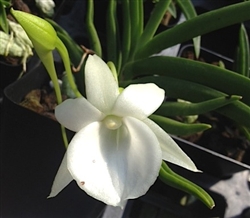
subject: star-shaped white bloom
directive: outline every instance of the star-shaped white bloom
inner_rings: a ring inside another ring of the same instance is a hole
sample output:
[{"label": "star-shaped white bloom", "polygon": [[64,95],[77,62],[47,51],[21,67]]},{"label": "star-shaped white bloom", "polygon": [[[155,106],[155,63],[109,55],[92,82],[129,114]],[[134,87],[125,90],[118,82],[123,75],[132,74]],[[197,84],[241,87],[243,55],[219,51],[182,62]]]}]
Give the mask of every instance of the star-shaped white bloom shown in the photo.
[{"label": "star-shaped white bloom", "polygon": [[53,184],[49,198],[56,195],[74,179],[82,190],[91,196],[110,205],[123,207],[126,200],[136,198],[145,194],[156,179],[163,159],[186,168],[193,171],[198,171],[194,164],[190,159],[178,146],[167,133],[147,117],[153,113],[163,103],[165,91],[152,83],[144,84],[131,85],[126,88],[120,93],[118,85],[108,66],[96,55],[90,55],[86,63],[85,72],[86,91],[87,99],[83,98],[71,99],[65,101],[56,107],[55,114],[58,121],[67,128],[76,132],[70,143],[64,158],[59,169]]}]

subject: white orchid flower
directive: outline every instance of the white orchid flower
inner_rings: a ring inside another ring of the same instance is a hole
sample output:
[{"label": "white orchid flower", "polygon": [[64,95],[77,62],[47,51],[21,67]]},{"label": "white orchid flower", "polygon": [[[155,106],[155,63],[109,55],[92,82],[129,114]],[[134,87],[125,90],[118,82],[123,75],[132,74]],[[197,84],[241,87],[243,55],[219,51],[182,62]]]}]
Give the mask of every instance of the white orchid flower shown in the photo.
[{"label": "white orchid flower", "polygon": [[85,69],[86,93],[87,99],[83,98],[71,99],[65,101],[56,107],[55,114],[59,122],[67,128],[76,132],[68,148],[54,181],[51,192],[50,197],[54,197],[66,186],[73,180],[77,181],[78,186],[91,196],[109,205],[118,206],[123,207],[127,199],[133,199],[144,195],[155,181],[158,175],[160,168],[163,159],[193,171],[198,171],[194,164],[190,159],[178,146],[167,133],[166,133],[156,124],[147,117],[153,113],[162,103],[165,95],[165,91],[152,83],[144,84],[131,85],[126,88],[120,93],[117,82],[106,64],[96,55],[90,56],[88,58]]}]

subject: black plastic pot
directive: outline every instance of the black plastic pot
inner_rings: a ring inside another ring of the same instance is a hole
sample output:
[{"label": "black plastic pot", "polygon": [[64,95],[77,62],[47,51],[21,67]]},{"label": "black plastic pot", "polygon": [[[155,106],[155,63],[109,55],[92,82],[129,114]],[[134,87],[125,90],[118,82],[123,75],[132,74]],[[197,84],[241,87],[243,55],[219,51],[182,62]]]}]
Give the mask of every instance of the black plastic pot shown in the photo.
[{"label": "black plastic pot", "polygon": [[20,65],[14,66],[6,63],[2,61],[0,61],[0,70],[1,68],[0,75],[1,78],[0,83],[0,88],[2,93],[4,89],[4,88],[15,81],[18,77],[21,72],[22,72],[22,67],[24,66]]},{"label": "black plastic pot", "polygon": [[[98,217],[103,210],[104,204],[92,198],[79,189],[74,181],[68,186],[56,198],[47,199],[55,176],[64,154],[65,150],[61,135],[60,125],[56,122],[18,105],[22,98],[31,90],[35,88],[40,88],[45,82],[49,80],[48,75],[41,64],[39,67],[35,68],[21,79],[7,87],[4,92],[3,109],[1,120],[1,205],[1,217],[26,217],[54,217]],[[68,132],[70,138],[74,133]]]},{"label": "black plastic pot", "polygon": [[16,66],[10,65],[2,61],[0,61],[0,115],[2,112],[2,105],[4,88],[8,86],[10,84],[14,82],[18,77],[22,71],[22,65],[18,65]]},{"label": "black plastic pot", "polygon": [[246,170],[250,170],[250,166],[246,164],[240,162],[233,159],[220,154],[216,152],[210,150],[198,145],[182,139],[177,137],[172,136],[174,139],[182,149],[194,162],[198,167],[201,170],[209,174],[217,177],[218,178],[225,178],[229,176],[231,176],[235,173]]},{"label": "black plastic pot", "polygon": [[[231,58],[225,57],[225,56],[211,50],[203,47],[201,47],[200,50],[200,58],[203,58],[199,61],[205,61],[205,62],[210,64],[217,63],[220,61],[222,61],[225,66],[226,69],[228,69],[232,70],[233,68],[233,61]],[[188,52],[193,52],[194,54],[194,46],[191,44],[185,44],[181,46],[178,56],[181,56],[182,58],[182,55]]]}]

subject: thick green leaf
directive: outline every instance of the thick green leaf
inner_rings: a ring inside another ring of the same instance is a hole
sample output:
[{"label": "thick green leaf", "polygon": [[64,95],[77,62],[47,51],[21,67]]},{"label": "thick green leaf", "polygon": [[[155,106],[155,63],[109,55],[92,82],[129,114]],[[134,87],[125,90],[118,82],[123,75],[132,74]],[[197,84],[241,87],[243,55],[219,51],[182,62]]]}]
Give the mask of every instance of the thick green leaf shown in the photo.
[{"label": "thick green leaf", "polygon": [[[186,41],[198,36],[211,32],[218,29],[248,20],[250,19],[250,2],[243,2],[241,3],[235,4],[215,10],[202,14],[194,18],[176,26],[157,35],[143,47],[139,49],[135,56],[136,59],[140,59],[157,53],[164,49]],[[232,16],[236,14],[238,16]]]},{"label": "thick green leaf", "polygon": [[[185,80],[162,76],[147,76],[149,77],[144,77],[133,80],[127,81],[120,83],[121,86],[125,87],[130,84],[135,83],[135,84],[140,83],[155,83],[160,87],[165,89],[167,97],[186,100],[192,102],[200,102],[206,100],[210,100],[215,98],[228,96],[227,94],[218,91],[209,87]],[[230,104],[216,110],[218,112],[228,117],[233,120],[239,124],[250,128],[250,107],[240,101],[235,102]]]},{"label": "thick green leaf", "polygon": [[107,60],[113,62],[117,69],[119,68],[119,59],[120,53],[118,49],[120,48],[120,42],[118,36],[119,36],[118,31],[117,17],[117,13],[116,8],[117,10],[116,0],[110,0],[108,4],[107,12],[106,17],[107,37]]},{"label": "thick green leaf", "polygon": [[203,189],[197,185],[190,181],[177,174],[170,169],[165,162],[162,162],[162,165],[159,174],[159,178],[166,184],[175,188],[183,191],[192,195],[193,195],[203,202],[208,208],[212,209],[215,205],[214,201],[213,200],[209,194]]},{"label": "thick green leaf", "polygon": [[[132,63],[128,65],[125,70],[124,75],[125,79],[129,79],[134,78],[145,75],[152,75],[157,74],[184,80],[197,83],[217,90],[223,92],[228,95],[238,95],[243,97],[242,101],[249,105],[250,105],[250,78],[240,75],[232,71],[227,70],[210,64],[204,63],[182,58],[170,57],[161,57],[157,57],[147,58]],[[186,90],[190,89],[186,86]]]},{"label": "thick green leaf", "polygon": [[100,41],[94,24],[94,0],[88,0],[87,3],[86,23],[86,26],[91,46],[91,49],[95,51],[96,54],[100,57],[102,57],[102,49]]},{"label": "thick green leaf", "polygon": [[198,123],[190,124],[185,123],[176,121],[172,119],[157,115],[151,115],[149,118],[159,125],[162,128],[167,132],[170,134],[180,136],[184,136],[193,134],[199,132],[201,132],[210,128],[211,128],[211,126],[207,124],[202,124]]},{"label": "thick green leaf", "polygon": [[171,2],[171,0],[160,0],[157,4],[156,2],[155,8],[154,8],[148,21],[142,34],[138,43],[139,43],[137,48],[140,48],[145,45],[148,41],[152,39],[159,25]]},{"label": "thick green leaf", "polygon": [[[187,20],[189,20],[197,16],[197,14],[193,5],[191,1],[189,0],[184,0],[186,1],[180,0],[176,0],[177,3],[180,7]],[[199,57],[200,51],[200,46],[201,38],[202,37],[198,36],[194,38],[193,39],[194,49],[196,57],[197,58]]]},{"label": "thick green leaf", "polygon": [[2,30],[6,33],[9,33],[9,27],[6,14],[5,10],[4,5],[1,1],[0,3],[0,26]]},{"label": "thick green leaf", "polygon": [[167,102],[163,103],[160,107],[155,113],[158,114],[165,116],[184,116],[197,115],[205,113],[216,109],[241,99],[241,96],[225,96],[221,97],[220,97],[205,101],[203,101],[198,103],[182,102]]},{"label": "thick green leaf", "polygon": [[177,17],[177,13],[175,4],[172,0],[168,8],[168,12],[175,18]]},{"label": "thick green leaf", "polygon": [[250,77],[250,70],[249,72],[250,64],[250,54],[249,41],[246,29],[245,28],[243,23],[240,28],[239,37],[239,41],[237,51],[235,64],[236,72],[241,73],[239,74],[243,75],[247,77]]}]

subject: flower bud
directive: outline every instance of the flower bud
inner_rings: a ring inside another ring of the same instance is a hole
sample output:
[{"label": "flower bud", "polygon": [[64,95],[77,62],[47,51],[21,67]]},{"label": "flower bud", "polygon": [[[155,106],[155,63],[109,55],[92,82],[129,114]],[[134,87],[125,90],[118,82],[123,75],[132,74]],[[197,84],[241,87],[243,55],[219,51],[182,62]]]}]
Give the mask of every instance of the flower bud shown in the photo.
[{"label": "flower bud", "polygon": [[11,13],[23,28],[26,32],[33,44],[36,50],[51,51],[55,49],[57,35],[53,27],[45,20],[41,18],[31,14],[24,12],[11,9]]}]

